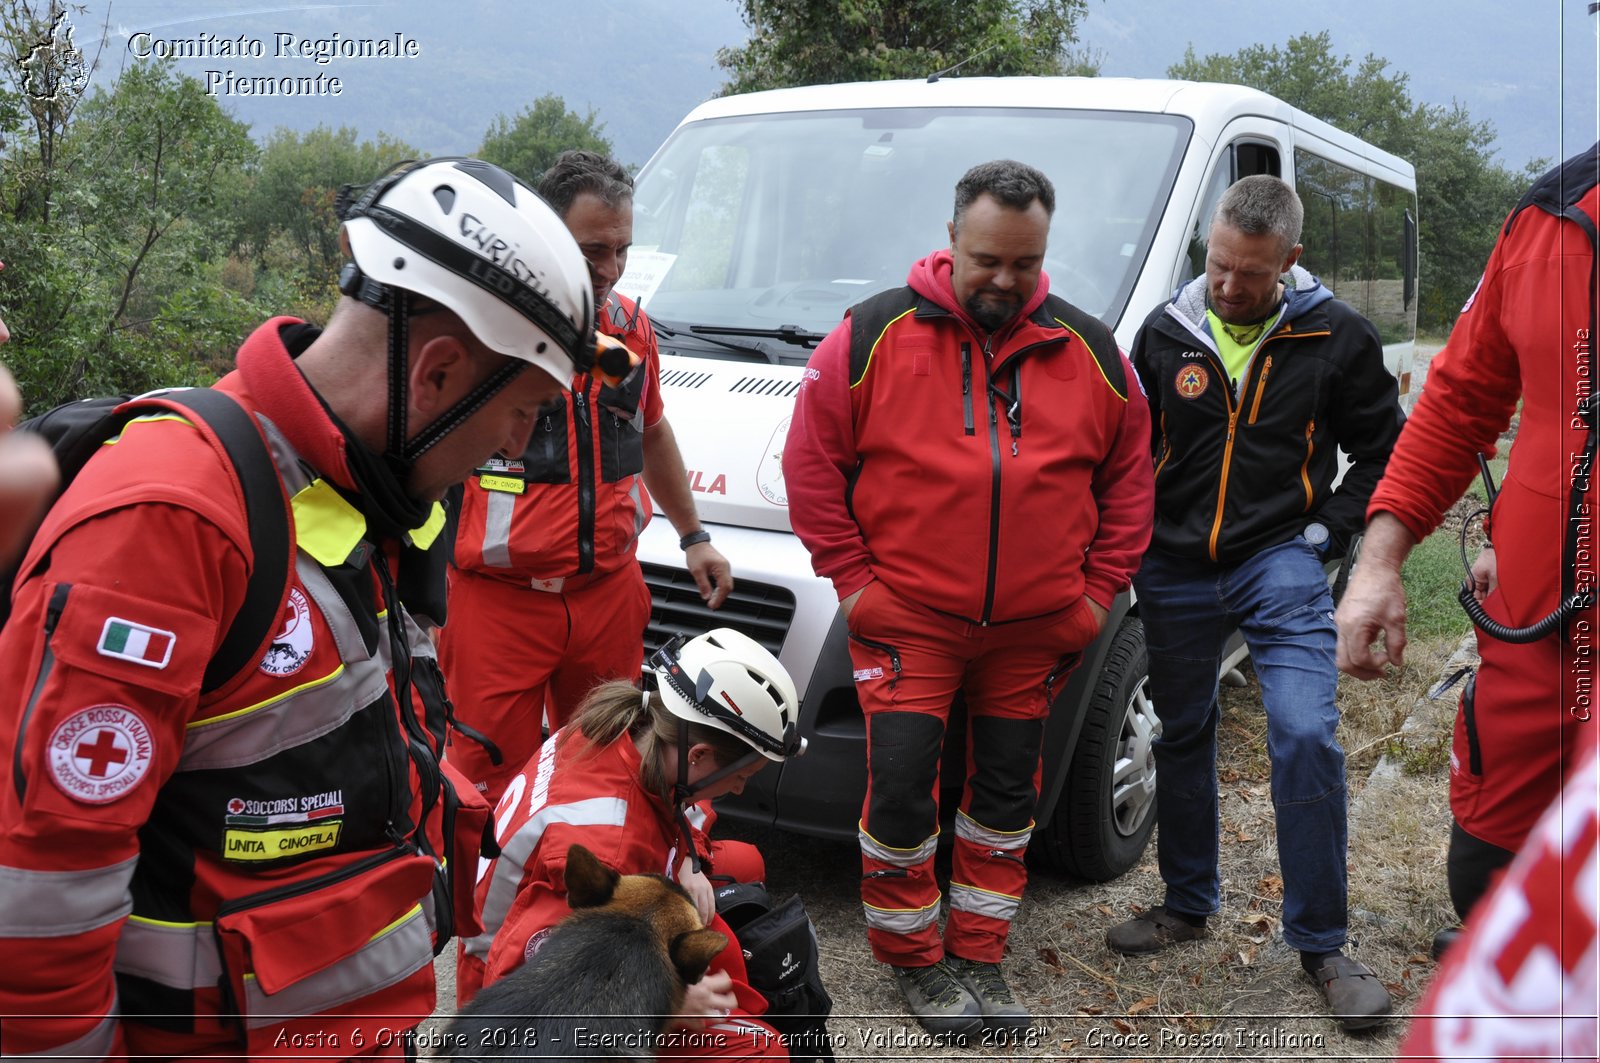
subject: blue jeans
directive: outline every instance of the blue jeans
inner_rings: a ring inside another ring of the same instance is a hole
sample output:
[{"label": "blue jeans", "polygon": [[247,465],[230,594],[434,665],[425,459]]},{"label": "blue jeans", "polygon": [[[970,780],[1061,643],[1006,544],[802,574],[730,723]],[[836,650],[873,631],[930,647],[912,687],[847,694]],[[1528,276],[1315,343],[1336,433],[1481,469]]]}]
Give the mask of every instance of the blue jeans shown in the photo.
[{"label": "blue jeans", "polygon": [[1195,915],[1214,915],[1220,907],[1218,782],[1216,772],[1216,735],[1219,718],[1218,675],[1224,641],[1236,625],[1249,644],[1265,710],[1280,866],[1284,885],[1283,935],[1290,947],[1320,953],[1344,947],[1347,927],[1347,802],[1343,751],[1335,737],[1337,724],[1334,608],[1319,554],[1299,536],[1235,566],[1219,566],[1149,551],[1134,582],[1149,651],[1149,690],[1163,730],[1156,742],[1158,853],[1168,907]]}]

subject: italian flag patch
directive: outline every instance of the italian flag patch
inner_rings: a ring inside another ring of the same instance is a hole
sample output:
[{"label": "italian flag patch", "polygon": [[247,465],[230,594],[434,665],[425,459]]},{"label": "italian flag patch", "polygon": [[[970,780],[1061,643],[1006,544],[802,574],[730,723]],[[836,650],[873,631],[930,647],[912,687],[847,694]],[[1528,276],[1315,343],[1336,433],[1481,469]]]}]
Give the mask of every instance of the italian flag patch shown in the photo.
[{"label": "italian flag patch", "polygon": [[165,668],[169,662],[175,643],[174,633],[116,617],[110,617],[105,622],[97,648],[98,652],[103,655],[158,669]]}]

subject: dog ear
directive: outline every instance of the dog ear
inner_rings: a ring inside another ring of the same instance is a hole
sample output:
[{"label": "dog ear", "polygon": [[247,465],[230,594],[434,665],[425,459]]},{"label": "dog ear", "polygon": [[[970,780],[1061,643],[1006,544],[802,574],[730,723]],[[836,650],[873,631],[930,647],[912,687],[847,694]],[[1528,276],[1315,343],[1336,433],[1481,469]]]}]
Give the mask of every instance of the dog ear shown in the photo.
[{"label": "dog ear", "polygon": [[671,960],[686,985],[695,983],[704,975],[710,964],[728,945],[728,938],[720,932],[708,929],[700,929],[677,935],[673,940],[669,950]]},{"label": "dog ear", "polygon": [[574,844],[569,848],[564,874],[569,906],[575,910],[606,905],[612,899],[621,876],[614,870],[605,865],[581,844]]}]

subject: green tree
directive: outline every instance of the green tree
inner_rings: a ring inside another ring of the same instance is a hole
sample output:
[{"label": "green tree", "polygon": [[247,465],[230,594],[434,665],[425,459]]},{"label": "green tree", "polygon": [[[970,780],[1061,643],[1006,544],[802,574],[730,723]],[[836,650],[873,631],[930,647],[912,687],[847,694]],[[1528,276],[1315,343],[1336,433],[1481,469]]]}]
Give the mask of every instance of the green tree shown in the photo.
[{"label": "green tree", "polygon": [[1419,240],[1422,266],[1418,325],[1435,329],[1447,327],[1475,285],[1493,243],[1498,224],[1516,200],[1526,180],[1495,162],[1491,156],[1495,134],[1491,123],[1473,121],[1462,106],[1417,105],[1410,96],[1406,73],[1390,73],[1388,61],[1370,54],[1358,64],[1334,53],[1327,31],[1296,36],[1282,46],[1252,45],[1232,55],[1214,54],[1197,58],[1192,47],[1167,73],[1175,79],[1244,84],[1266,91],[1309,113],[1412,162],[1417,171]]},{"label": "green tree", "polygon": [[738,0],[752,37],[744,46],[720,49],[717,62],[730,75],[724,93],[836,82],[925,77],[959,64],[966,75],[1053,75],[1098,68],[1098,60],[1083,54],[1068,54],[1086,5],[1083,0],[758,0]]},{"label": "green tree", "polygon": [[611,155],[613,146],[603,134],[604,123],[598,122],[592,108],[584,117],[568,109],[563,98],[555,94],[546,94],[513,118],[499,114],[486,132],[478,156],[484,160],[500,166],[532,185],[536,184],[560,153],[567,150],[581,149]]},{"label": "green tree", "polygon": [[[0,295],[14,339],[4,353],[33,409],[85,395],[144,390],[162,384],[204,382],[223,334],[236,344],[240,320],[260,315],[218,282],[226,254],[226,204],[218,201],[217,190],[255,151],[245,126],[226,115],[196,80],[178,76],[162,64],[139,64],[126,69],[113,85],[77,99],[49,129],[50,152],[41,154],[42,131],[8,141],[0,159],[0,245],[7,248],[8,269],[0,277]],[[15,80],[0,86],[0,115],[30,114],[29,88]],[[15,64],[1,64],[0,81],[20,75]]]},{"label": "green tree", "polygon": [[342,186],[366,184],[400,161],[420,157],[416,148],[382,134],[370,141],[359,140],[355,129],[319,126],[302,134],[280,127],[267,140],[241,194],[235,245],[256,263],[258,274],[277,273],[301,294],[292,301],[328,296],[344,259],[338,241],[337,199]]}]

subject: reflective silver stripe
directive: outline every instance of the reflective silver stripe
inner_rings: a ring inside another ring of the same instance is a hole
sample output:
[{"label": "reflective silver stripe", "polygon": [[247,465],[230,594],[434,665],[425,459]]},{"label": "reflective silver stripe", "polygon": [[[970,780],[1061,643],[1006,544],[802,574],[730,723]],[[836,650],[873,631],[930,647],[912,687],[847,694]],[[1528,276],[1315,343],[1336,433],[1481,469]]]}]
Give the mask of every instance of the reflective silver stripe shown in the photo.
[{"label": "reflective silver stripe", "polygon": [[246,1024],[250,1029],[276,1025],[288,1017],[313,1015],[377,992],[401,981],[433,962],[432,935],[422,910],[432,903],[430,896],[395,925],[382,932],[352,955],[288,986],[274,995],[263,992],[252,975],[245,978]]},{"label": "reflective silver stripe", "polygon": [[990,849],[1013,850],[1026,848],[1031,839],[1033,824],[1023,830],[1015,832],[1001,832],[983,826],[962,811],[958,811],[955,824],[957,837],[970,843]]},{"label": "reflective silver stripe", "polygon": [[645,527],[644,503],[641,494],[641,477],[637,475],[632,477],[632,482],[628,494],[633,506],[633,535],[625,546],[629,546],[638,539]]},{"label": "reflective silver stripe", "polygon": [[189,725],[178,769],[184,771],[237,767],[262,761],[284,750],[306,744],[342,726],[351,716],[382,698],[388,688],[387,667],[381,658],[348,664],[323,677],[311,680],[275,699],[216,718]]},{"label": "reflective silver stripe", "polygon": [[[366,660],[369,656],[360,629],[343,598],[331,584],[320,564],[304,553],[297,556],[296,565],[297,575],[329,625],[342,661],[349,663]],[[387,639],[382,639],[379,645],[387,647]]]},{"label": "reflective silver stripe", "polygon": [[703,831],[708,817],[705,811],[700,804],[692,804],[684,810],[685,819],[691,827]]},{"label": "reflective silver stripe", "polygon": [[972,886],[952,882],[949,889],[950,909],[1010,922],[1020,907],[1020,898],[985,890]]},{"label": "reflective silver stripe", "polygon": [[88,1033],[76,1040],[37,1054],[22,1054],[6,1051],[0,1046],[0,1059],[61,1059],[102,1060],[108,1057],[113,1047],[118,1018],[114,1014],[105,1018]]},{"label": "reflective silver stripe", "polygon": [[[124,926],[118,944],[114,965],[115,972],[139,976],[175,989],[191,990],[216,986],[223,973],[213,925],[208,922],[192,924],[169,923],[132,916]],[[421,912],[430,938],[435,930],[431,897],[422,901]]]},{"label": "reflective silver stripe", "polygon": [[511,568],[509,544],[512,517],[517,496],[504,491],[485,491],[488,497],[486,501],[486,518],[483,547],[483,560],[486,567]]},{"label": "reflective silver stripe", "polygon": [[410,653],[413,658],[436,658],[436,650],[431,637],[407,610],[403,614]]},{"label": "reflective silver stripe", "polygon": [[909,849],[899,849],[886,846],[879,842],[866,832],[865,828],[858,828],[858,837],[862,854],[866,857],[899,867],[913,867],[932,859],[937,849],[938,837],[937,832],[915,848]]},{"label": "reflective silver stripe", "polygon": [[286,495],[291,498],[314,481],[300,461],[298,453],[276,425],[262,413],[256,410],[255,417],[262,429],[271,455],[285,488]]},{"label": "reflective silver stripe", "polygon": [[0,865],[0,938],[50,938],[77,935],[109,925],[132,911],[132,901],[129,886],[138,856],[101,868],[73,871],[36,871]]},{"label": "reflective silver stripe", "polygon": [[117,947],[114,965],[115,972],[138,976],[175,989],[186,990],[216,986],[223,974],[212,923],[184,924],[163,922],[132,916],[124,926]]},{"label": "reflective silver stripe", "polygon": [[922,930],[936,923],[938,912],[938,900],[924,909],[880,909],[867,904],[863,904],[867,926],[871,929],[875,929],[898,934],[911,934]]},{"label": "reflective silver stripe", "polygon": [[488,956],[490,944],[508,913],[522,879],[527,862],[547,827],[552,824],[621,826],[625,824],[628,805],[624,799],[612,797],[598,797],[577,802],[546,807],[532,817],[503,844],[500,857],[495,861],[492,881],[486,896],[482,918],[485,929],[483,934],[463,941],[468,954],[483,959]]},{"label": "reflective silver stripe", "polygon": [[[381,639],[378,657],[369,657],[354,618],[317,563],[302,552],[296,559],[296,573],[327,621],[344,666],[313,677],[274,699],[242,708],[215,718],[190,724],[186,729],[185,746],[178,765],[178,771],[211,770],[254,764],[285,750],[308,743],[342,726],[351,716],[383,698],[388,689],[388,641]],[[411,639],[415,647],[427,641],[418,628]]]}]

